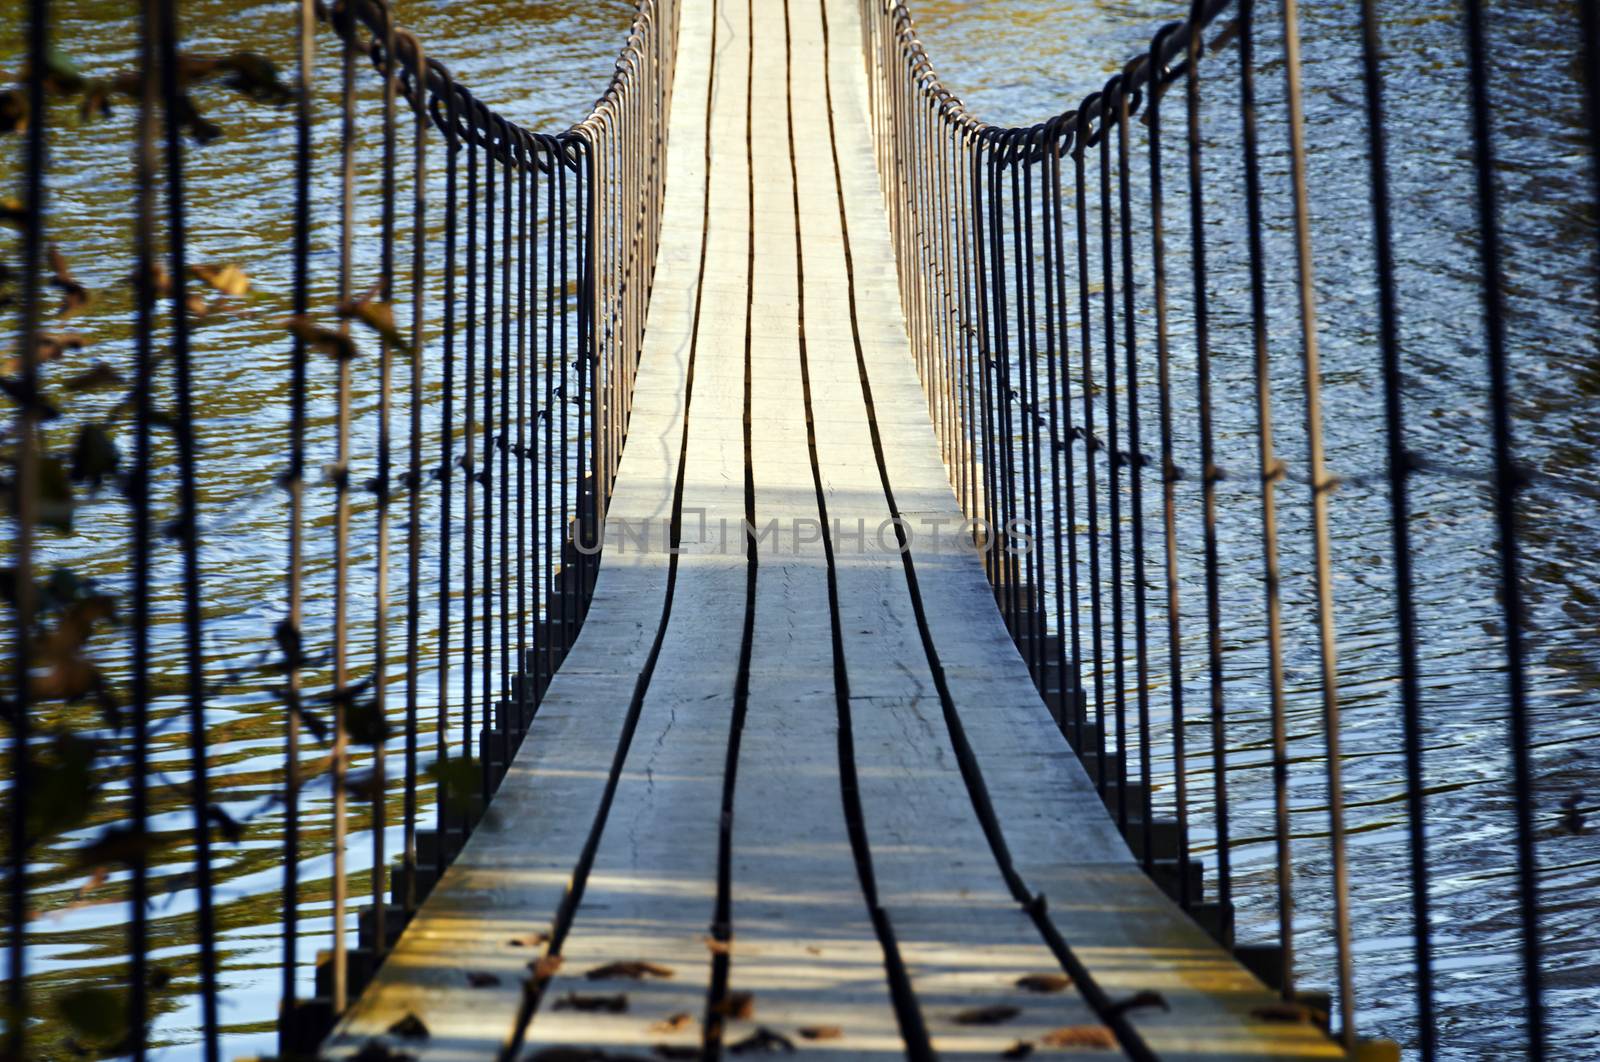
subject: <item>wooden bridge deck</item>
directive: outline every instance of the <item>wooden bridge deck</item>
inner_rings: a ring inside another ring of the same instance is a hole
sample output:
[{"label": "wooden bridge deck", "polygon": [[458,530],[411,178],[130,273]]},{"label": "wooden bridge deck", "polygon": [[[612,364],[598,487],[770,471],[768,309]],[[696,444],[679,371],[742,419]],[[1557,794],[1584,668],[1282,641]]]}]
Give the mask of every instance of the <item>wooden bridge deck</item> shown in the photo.
[{"label": "wooden bridge deck", "polygon": [[[1153,989],[1166,1003],[1124,1012],[1141,1039],[1161,1058],[1339,1057],[1338,1048],[1310,1027],[1251,1017],[1272,996],[1142,874],[1039,697],[998,615],[977,558],[926,533],[960,520],[909,353],[871,145],[856,0],[718,0],[686,0],[671,124],[665,232],[632,418],[591,610],[483,821],[327,1044],[326,1057],[351,1057],[376,1036],[426,1061],[695,1052],[720,951],[729,991],[751,994],[751,1012],[734,1005],[721,1041],[732,1048],[761,1027],[829,1057],[894,1057],[925,1034],[939,1056],[995,1057],[1021,1039],[1043,1053],[1117,1055],[1116,1045],[1046,1046],[1049,1030],[1100,1024],[1081,988],[1115,1000]],[[1011,861],[1009,878],[981,820],[961,746],[970,751]],[[1062,972],[1065,941],[1081,984],[1050,994],[1019,989],[1019,977]],[[749,503],[760,527],[776,519],[781,541],[764,540],[752,570],[740,528]],[[911,564],[875,541],[891,514],[912,524]],[[537,995],[525,987],[545,950],[560,949],[560,968]],[[589,977],[603,966],[647,961],[671,976]],[[684,515],[683,553],[670,558],[661,528],[678,504]],[[963,1024],[961,1012],[990,1005],[1018,1008],[998,1024]],[[711,947],[722,865],[730,944]],[[389,1031],[409,1014],[422,1020],[428,1038],[401,1040]],[[825,518],[841,527],[830,557],[813,532]],[[882,917],[875,921],[858,856],[866,855]],[[623,522],[651,529],[647,545],[622,537]],[[1043,909],[1018,902],[1019,887],[1048,899]],[[724,817],[725,775],[733,768],[732,817]],[[586,1009],[625,993],[626,1010]],[[754,592],[753,628],[745,638],[745,601]],[[737,688],[748,644],[748,694]]]}]

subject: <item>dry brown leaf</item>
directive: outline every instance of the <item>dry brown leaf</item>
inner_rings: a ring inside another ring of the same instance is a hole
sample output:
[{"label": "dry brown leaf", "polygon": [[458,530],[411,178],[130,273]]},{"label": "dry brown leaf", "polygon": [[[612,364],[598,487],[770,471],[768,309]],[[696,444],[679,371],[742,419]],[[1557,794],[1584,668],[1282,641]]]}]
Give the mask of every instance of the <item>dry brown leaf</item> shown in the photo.
[{"label": "dry brown leaf", "polygon": [[1008,1021],[1021,1013],[1021,1008],[1003,1004],[996,1004],[965,1009],[952,1016],[955,1023],[963,1025],[995,1025]]},{"label": "dry brown leaf", "polygon": [[223,294],[231,296],[242,296],[250,290],[250,279],[246,273],[236,265],[229,264],[222,266],[194,265],[189,268],[191,273]]},{"label": "dry brown leaf", "polygon": [[828,1025],[812,1026],[803,1027],[797,1030],[800,1036],[805,1039],[814,1041],[839,1039],[843,1036],[842,1029],[838,1026]]},{"label": "dry brown leaf", "polygon": [[1005,1050],[1001,1052],[1001,1057],[1007,1059],[1023,1059],[1029,1057],[1035,1049],[1031,1041],[1018,1040]]},{"label": "dry brown leaf", "polygon": [[660,1033],[667,1033],[680,1031],[692,1025],[694,1020],[688,1012],[677,1012],[665,1019],[652,1025],[650,1031]]},{"label": "dry brown leaf", "polygon": [[754,994],[747,991],[732,991],[719,1000],[713,1008],[713,1014],[737,1020],[748,1020],[754,1014]]},{"label": "dry brown leaf", "polygon": [[1086,1048],[1115,1049],[1117,1045],[1116,1039],[1110,1029],[1102,1025],[1076,1025],[1059,1027],[1048,1032],[1042,1037],[1042,1041],[1046,1046],[1062,1048]]},{"label": "dry brown leaf", "polygon": [[588,1013],[602,1012],[609,1013],[625,1013],[628,1009],[628,998],[625,992],[609,996],[601,995],[589,995],[570,992],[552,1005],[554,1010],[571,1010]]},{"label": "dry brown leaf", "polygon": [[476,988],[496,986],[501,983],[498,975],[479,971],[469,971],[466,976],[470,986]]},{"label": "dry brown leaf", "polygon": [[1042,974],[1029,974],[1018,978],[1015,982],[1015,986],[1028,991],[1045,994],[1062,992],[1072,985],[1072,980],[1064,974],[1056,973],[1046,973]]},{"label": "dry brown leaf", "polygon": [[563,961],[562,956],[548,954],[529,964],[536,980],[545,981],[554,976],[559,970]]},{"label": "dry brown leaf", "polygon": [[585,971],[585,978],[592,981],[617,979],[640,980],[650,977],[666,979],[671,978],[674,974],[671,968],[643,961],[618,961]]}]

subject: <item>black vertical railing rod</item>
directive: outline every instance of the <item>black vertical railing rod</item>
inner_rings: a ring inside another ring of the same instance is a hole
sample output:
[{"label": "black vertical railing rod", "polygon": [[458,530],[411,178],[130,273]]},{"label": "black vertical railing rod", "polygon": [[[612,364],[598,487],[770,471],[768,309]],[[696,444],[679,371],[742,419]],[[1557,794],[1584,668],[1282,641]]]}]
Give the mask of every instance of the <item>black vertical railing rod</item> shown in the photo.
[{"label": "black vertical railing rod", "polygon": [[[391,422],[393,345],[387,334],[379,334],[376,496],[376,541],[374,583],[372,703],[369,736],[373,746],[371,784],[371,894],[374,956],[382,956],[386,941],[387,904],[384,893],[386,866],[388,620],[389,616],[389,509],[392,490],[392,451]],[[379,300],[386,313],[392,313],[395,299],[394,231],[396,223],[397,117],[398,64],[395,59],[395,28],[393,14],[385,7],[377,8],[383,19],[382,162]]]},{"label": "black vertical railing rod", "polygon": [[1268,703],[1270,716],[1277,916],[1280,951],[1278,974],[1280,989],[1285,999],[1293,998],[1294,917],[1289,811],[1289,771],[1284,696],[1284,674],[1276,491],[1285,469],[1275,452],[1271,399],[1270,352],[1260,170],[1256,125],[1254,0],[1240,0],[1238,45],[1241,129],[1248,234],[1251,319],[1259,462],[1260,513],[1268,663]]},{"label": "black vertical railing rod", "polygon": [[[495,359],[496,209],[497,205],[496,168],[498,144],[494,117],[481,103],[476,106],[477,129],[483,140],[482,250],[481,395],[480,447],[482,456],[479,473],[482,490],[481,561],[479,568],[479,599],[481,603],[480,701],[480,745],[493,720],[493,711],[498,692],[494,678],[496,596],[494,590],[495,556],[495,386],[496,366]],[[488,760],[480,750],[481,794],[485,805],[493,791]]]},{"label": "black vertical railing rod", "polygon": [[530,253],[529,224],[531,175],[537,168],[537,145],[524,133],[521,145],[524,162],[517,170],[517,285],[516,426],[516,538],[517,634],[514,657],[518,671],[523,677],[513,692],[517,710],[517,726],[522,728],[525,709],[531,701],[531,692],[526,685],[528,638],[528,566],[527,559],[529,435],[528,428],[529,348],[529,317]]},{"label": "black vertical railing rod", "polygon": [[158,6],[158,47],[164,109],[168,254],[171,283],[171,355],[173,359],[176,414],[173,432],[177,448],[179,511],[176,528],[183,558],[183,623],[190,758],[190,790],[194,816],[195,932],[197,943],[203,1056],[207,1062],[220,1061],[217,959],[211,849],[211,814],[206,716],[206,685],[202,638],[202,572],[200,567],[196,440],[188,301],[187,226],[184,175],[184,120],[188,105],[179,67],[177,0],[163,0]]},{"label": "black vertical railing rod", "polygon": [[[1153,869],[1152,778],[1145,548],[1142,482],[1145,463],[1140,434],[1137,323],[1135,308],[1134,255],[1130,151],[1130,113],[1137,104],[1132,89],[1117,94],[1118,163],[1117,174],[1123,307],[1125,378],[1127,413],[1125,466],[1128,470],[1130,502],[1135,658],[1136,702],[1139,747],[1140,819],[1141,861],[1147,872]],[[1141,56],[1129,62],[1123,73],[1123,85],[1131,83],[1133,73],[1147,59]]]},{"label": "black vertical railing rod", "polygon": [[1201,452],[1211,747],[1218,897],[1225,940],[1231,939],[1231,865],[1221,617],[1216,485],[1223,474],[1214,459],[1207,271],[1199,61],[1202,54],[1201,0],[1195,0],[1191,12],[1187,42],[1186,115],[1191,256],[1197,381],[1197,410]]},{"label": "black vertical railing rod", "polygon": [[477,498],[480,470],[478,462],[477,394],[479,269],[478,248],[479,157],[482,141],[477,131],[476,102],[467,97],[462,99],[460,118],[464,124],[467,155],[465,245],[466,283],[466,319],[463,366],[463,464],[464,516],[462,532],[462,648],[463,698],[461,728],[462,756],[470,760],[475,754],[472,739],[476,705],[480,700],[487,706],[488,691],[485,687],[475,699],[475,661],[477,650],[475,605],[477,590],[476,570]]},{"label": "black vertical railing rod", "polygon": [[[151,520],[152,421],[155,330],[159,294],[157,282],[156,201],[159,77],[157,54],[158,13],[153,0],[142,0],[140,18],[140,88],[135,156],[134,266],[135,313],[134,448],[132,473],[125,489],[131,506],[132,533],[129,722],[129,832],[133,843],[129,869],[129,958],[127,1027],[133,1034],[132,1057],[139,1062],[147,1057],[146,1027],[149,1021],[148,920],[150,630],[152,551]],[[287,954],[292,954],[294,927],[291,875],[286,862],[284,935]],[[292,782],[296,733],[290,715],[285,806],[292,810],[296,802]],[[298,673],[291,659],[286,677],[291,694],[298,688]],[[297,621],[297,595],[291,587],[291,616]],[[293,976],[285,984],[284,999],[293,999]],[[285,849],[288,854],[291,834],[286,830]]]},{"label": "black vertical railing rod", "polygon": [[[404,826],[401,906],[408,916],[418,904],[416,887],[419,748],[419,673],[421,665],[421,583],[424,422],[424,360],[429,250],[427,235],[427,142],[428,134],[427,85],[428,69],[422,44],[408,33],[401,40],[409,49],[413,93],[412,230],[409,420],[410,447],[407,479],[407,551]],[[446,523],[440,538],[450,537]],[[441,705],[444,696],[441,678]]]},{"label": "black vertical railing rod", "polygon": [[[303,650],[305,449],[307,424],[308,348],[302,332],[292,334],[290,395],[289,464],[284,484],[289,496],[288,531],[288,608],[279,642],[284,658],[287,717],[285,721],[283,872],[282,905],[283,930],[281,1014],[287,1017],[296,1004],[299,930],[300,794],[300,748]],[[292,313],[302,321],[310,313],[310,259],[312,198],[313,114],[312,100],[315,52],[315,14],[313,0],[300,0],[297,27],[298,65],[296,105],[295,215],[293,241]],[[144,629],[145,622],[136,616],[135,631]]]},{"label": "black vertical railing rod", "polygon": [[452,549],[456,536],[453,523],[453,508],[457,467],[455,451],[456,311],[459,198],[458,193],[460,143],[456,93],[447,87],[442,100],[436,100],[435,107],[442,105],[446,134],[442,318],[441,335],[443,344],[442,389],[440,400],[440,525],[443,530],[439,543],[438,704],[435,741],[437,762],[435,795],[436,819],[435,871],[442,871],[447,847],[443,842],[450,825],[450,808],[444,780],[449,772],[450,734],[452,616]]},{"label": "black vertical railing rod", "polygon": [[[500,353],[499,425],[496,438],[500,461],[498,478],[500,503],[498,567],[499,597],[499,654],[500,686],[495,696],[502,701],[508,697],[511,677],[511,572],[511,470],[512,448],[511,398],[518,379],[513,369],[514,342],[513,337],[513,237],[515,218],[515,194],[523,161],[519,142],[508,123],[498,123],[506,163],[501,183],[500,240]],[[504,729],[507,720],[502,719],[499,724]]]},{"label": "black vertical railing rod", "polygon": [[1534,787],[1529,751],[1532,734],[1526,688],[1523,598],[1517,504],[1527,474],[1516,464],[1510,399],[1512,383],[1506,340],[1502,254],[1489,82],[1490,66],[1482,0],[1467,0],[1465,5],[1472,134],[1480,250],[1480,282],[1485,328],[1493,448],[1495,521],[1498,535],[1499,590],[1505,638],[1509,705],[1508,721],[1518,881],[1518,910],[1522,942],[1522,972],[1528,1058],[1543,1059],[1546,1039],[1534,816]]},{"label": "black vertical railing rod", "polygon": [[1060,127],[1052,138],[1048,154],[1051,173],[1046,200],[1050,215],[1047,245],[1052,249],[1054,272],[1050,279],[1054,292],[1055,315],[1052,323],[1060,346],[1054,361],[1060,376],[1060,431],[1057,452],[1064,478],[1060,485],[1064,493],[1068,581],[1060,586],[1059,596],[1067,598],[1071,643],[1069,688],[1064,673],[1062,683],[1063,709],[1071,712],[1073,745],[1080,755],[1087,754],[1084,743],[1085,705],[1080,694],[1083,664],[1077,492],[1073,439],[1075,435],[1072,402],[1067,245],[1061,156],[1072,149],[1077,135],[1076,114],[1059,117]]},{"label": "black vertical railing rod", "polygon": [[22,189],[22,236],[19,383],[24,399],[16,416],[17,448],[15,475],[15,535],[11,556],[14,590],[14,703],[11,709],[8,882],[8,977],[5,1000],[11,1018],[6,1024],[7,1051],[13,1058],[26,1058],[28,1038],[27,1001],[28,854],[35,839],[30,835],[31,799],[31,767],[33,634],[37,605],[34,578],[35,533],[38,519],[38,425],[40,420],[38,359],[41,313],[40,275],[44,249],[43,220],[46,198],[46,80],[50,45],[49,0],[29,0],[27,11],[27,128],[25,132]]},{"label": "black vertical railing rod", "polygon": [[1092,326],[1087,209],[1088,192],[1084,156],[1088,146],[1091,117],[1101,98],[1097,92],[1082,102],[1077,114],[1072,152],[1074,163],[1075,242],[1077,259],[1080,325],[1080,387],[1083,406],[1083,421],[1080,432],[1085,456],[1085,484],[1088,531],[1094,708],[1096,788],[1104,797],[1108,782],[1106,749],[1104,651],[1102,607],[1099,510],[1095,455],[1101,447],[1095,432]]},{"label": "black vertical railing rod", "polygon": [[1150,102],[1146,112],[1152,257],[1152,295],[1156,319],[1158,411],[1160,440],[1169,691],[1174,811],[1178,835],[1178,901],[1186,910],[1199,899],[1191,895],[1189,871],[1189,833],[1179,557],[1177,535],[1177,487],[1182,473],[1174,458],[1173,408],[1171,374],[1171,355],[1165,256],[1164,208],[1160,99],[1168,71],[1163,58],[1165,43],[1182,24],[1168,24],[1155,34],[1149,49]]},{"label": "black vertical railing rod", "polygon": [[1424,739],[1413,576],[1411,557],[1409,487],[1413,464],[1406,446],[1401,358],[1381,65],[1381,46],[1374,0],[1361,0],[1362,62],[1373,223],[1373,244],[1378,285],[1380,345],[1384,393],[1386,453],[1389,488],[1391,551],[1394,565],[1395,609],[1407,791],[1408,857],[1417,1007],[1417,1049],[1423,1062],[1432,1062],[1438,1051],[1434,999],[1425,808]]},{"label": "black vertical railing rod", "polygon": [[[1075,729],[1075,744],[1081,744],[1081,723],[1076,704],[1077,669],[1076,608],[1073,608],[1072,655],[1069,666],[1066,608],[1069,597],[1075,601],[1076,559],[1074,548],[1072,582],[1068,581],[1063,567],[1064,547],[1076,541],[1070,518],[1063,515],[1063,483],[1071,483],[1071,449],[1061,430],[1062,390],[1058,382],[1058,332],[1064,333],[1057,320],[1060,207],[1059,163],[1061,134],[1057,118],[1047,123],[1040,145],[1043,168],[1039,181],[1041,217],[1041,264],[1044,294],[1043,323],[1046,371],[1046,417],[1050,448],[1050,504],[1052,532],[1052,579],[1056,639],[1053,663],[1056,677],[1057,723],[1065,728],[1070,713]],[[1067,376],[1063,363],[1061,376]]]},{"label": "black vertical railing rod", "polygon": [[1105,440],[1111,599],[1113,704],[1117,747],[1115,770],[1117,789],[1113,810],[1120,831],[1128,831],[1127,776],[1128,761],[1122,512],[1117,395],[1118,390],[1114,250],[1115,227],[1111,203],[1111,155],[1113,106],[1123,93],[1120,74],[1108,80],[1101,91],[1098,108],[1100,117],[1098,161],[1104,362],[1104,384],[1106,417]]}]

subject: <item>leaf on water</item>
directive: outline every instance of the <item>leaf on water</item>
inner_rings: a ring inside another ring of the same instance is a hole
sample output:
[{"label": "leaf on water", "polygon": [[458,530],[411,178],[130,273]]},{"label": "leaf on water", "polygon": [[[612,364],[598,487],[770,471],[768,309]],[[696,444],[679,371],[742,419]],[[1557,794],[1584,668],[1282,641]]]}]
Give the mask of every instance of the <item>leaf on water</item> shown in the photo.
[{"label": "leaf on water", "polygon": [[392,304],[373,300],[370,294],[358,300],[350,300],[340,304],[337,309],[339,316],[358,321],[374,331],[393,348],[408,356],[413,353],[411,346],[396,328]]},{"label": "leaf on water", "polygon": [[588,970],[585,974],[585,978],[592,981],[618,979],[640,980],[650,977],[666,979],[674,976],[673,970],[667,967],[644,961],[618,961]]},{"label": "leaf on water", "polygon": [[236,265],[228,264],[223,266],[193,265],[189,267],[191,274],[210,285],[217,290],[228,296],[242,296],[250,290],[250,279],[246,273]]},{"label": "leaf on water", "polygon": [[307,347],[341,360],[350,360],[357,356],[356,347],[348,335],[317,325],[308,317],[298,315],[288,319],[285,324],[288,331],[303,342]]},{"label": "leaf on water", "polygon": [[91,796],[96,791],[94,768],[99,749],[98,743],[66,732],[56,733],[48,745],[38,750],[29,766],[29,840],[35,842],[74,829],[82,823],[91,809]]},{"label": "leaf on water", "polygon": [[1113,1050],[1118,1046],[1115,1037],[1108,1027],[1101,1025],[1075,1025],[1060,1027],[1047,1032],[1041,1039],[1046,1046],[1062,1048],[1093,1048]]},{"label": "leaf on water", "polygon": [[26,224],[29,216],[29,211],[19,198],[12,196],[0,197],[0,221],[14,226],[20,229]]},{"label": "leaf on water", "polygon": [[996,1004],[965,1009],[956,1013],[952,1019],[955,1023],[963,1025],[994,1025],[1003,1023],[1017,1016],[1022,1011],[1019,1007],[1002,1004]]},{"label": "leaf on water", "polygon": [[760,1027],[748,1036],[729,1045],[728,1049],[731,1054],[761,1053],[794,1053],[796,1049],[793,1043],[788,1038],[765,1027]]},{"label": "leaf on water", "polygon": [[113,89],[111,84],[102,80],[94,80],[86,84],[79,104],[79,116],[82,121],[89,122],[101,117],[110,117],[113,113],[108,99]]},{"label": "leaf on water", "polygon": [[47,250],[52,274],[48,283],[64,292],[64,300],[60,315],[62,319],[70,318],[89,306],[94,300],[94,295],[72,276],[69,266],[56,244],[52,242]]},{"label": "leaf on water", "polygon": [[45,60],[44,82],[47,89],[56,94],[72,94],[83,88],[84,80],[75,63],[55,46],[51,45],[47,50]]},{"label": "leaf on water", "polygon": [[107,476],[115,473],[119,465],[120,453],[104,425],[91,423],[81,426],[71,456],[70,479],[74,482],[88,482],[95,488],[100,487]]},{"label": "leaf on water", "polygon": [[174,111],[175,123],[179,129],[185,131],[201,147],[222,136],[222,129],[199,113],[190,97],[185,94],[178,97]]},{"label": "leaf on water", "polygon": [[73,523],[74,497],[70,479],[66,465],[57,455],[41,456],[37,463],[37,482],[38,486],[37,515],[41,524],[62,531],[70,531]]},{"label": "leaf on water", "polygon": [[235,53],[220,61],[219,68],[230,72],[222,84],[238,91],[255,102],[271,104],[284,104],[294,99],[294,92],[279,76],[276,66],[269,58],[253,52]]},{"label": "leaf on water", "polygon": [[804,1039],[813,1041],[832,1040],[842,1038],[843,1034],[842,1029],[837,1025],[804,1026],[797,1030],[799,1035]]},{"label": "leaf on water", "polygon": [[23,89],[11,89],[0,93],[0,134],[25,131],[29,120],[28,97]]},{"label": "leaf on water", "polygon": [[97,361],[91,368],[64,381],[62,385],[65,390],[74,393],[107,389],[122,386],[126,382],[107,362]]},{"label": "leaf on water", "polygon": [[375,698],[352,700],[347,706],[344,715],[344,730],[353,743],[365,746],[376,747],[388,737],[392,729]]},{"label": "leaf on water", "polygon": [[713,1014],[737,1020],[749,1020],[754,1014],[754,994],[748,991],[732,991],[718,1001],[713,1008]]},{"label": "leaf on water", "polygon": [[108,988],[86,987],[67,991],[54,1000],[55,1010],[77,1038],[101,1045],[113,1044],[123,1039],[128,1031],[128,1005],[124,994]]},{"label": "leaf on water", "polygon": [[1064,974],[1056,973],[1045,973],[1043,974],[1029,974],[1018,978],[1015,983],[1016,987],[1029,991],[1039,993],[1057,993],[1063,991],[1072,985],[1071,979]]},{"label": "leaf on water", "polygon": [[[75,333],[41,333],[37,336],[34,349],[36,365],[42,365],[57,359],[69,351],[80,349],[87,345],[87,341],[82,335]],[[15,354],[0,360],[0,373],[7,375],[16,375],[22,372],[23,366],[21,358]]]},{"label": "leaf on water", "polygon": [[388,1033],[403,1039],[412,1039],[416,1040],[427,1039],[430,1034],[426,1024],[413,1013],[408,1012],[405,1016],[389,1027]]},{"label": "leaf on water", "polygon": [[556,1010],[571,1010],[584,1013],[625,1013],[628,1009],[628,998],[626,992],[613,995],[593,995],[568,992],[565,996],[557,1000],[552,1007]]}]

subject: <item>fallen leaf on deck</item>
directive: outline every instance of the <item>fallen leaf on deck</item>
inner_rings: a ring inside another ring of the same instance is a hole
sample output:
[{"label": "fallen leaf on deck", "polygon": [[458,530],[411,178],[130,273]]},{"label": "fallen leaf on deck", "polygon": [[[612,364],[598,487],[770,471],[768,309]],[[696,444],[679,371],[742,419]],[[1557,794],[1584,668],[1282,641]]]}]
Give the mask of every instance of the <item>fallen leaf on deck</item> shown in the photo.
[{"label": "fallen leaf on deck", "polygon": [[687,1027],[693,1023],[693,1017],[687,1012],[678,1012],[661,1021],[654,1024],[650,1027],[651,1031],[661,1033],[678,1031]]},{"label": "fallen leaf on deck", "polygon": [[1040,993],[1055,993],[1063,991],[1072,985],[1071,979],[1064,974],[1054,973],[1045,974],[1028,974],[1016,979],[1015,986],[1028,991]]},{"label": "fallen leaf on deck", "polygon": [[1255,1008],[1251,1011],[1251,1016],[1259,1020],[1282,1023],[1301,1023],[1325,1026],[1328,1019],[1326,1014],[1319,1009],[1293,1002],[1280,1001]]},{"label": "fallen leaf on deck", "polygon": [[471,971],[466,974],[469,986],[476,988],[496,986],[501,983],[499,976],[491,973]]},{"label": "fallen leaf on deck", "polygon": [[777,1051],[792,1053],[796,1050],[793,1043],[786,1037],[761,1026],[750,1035],[729,1045],[728,1049],[731,1054],[742,1054],[751,1052],[770,1053]]},{"label": "fallen leaf on deck", "polygon": [[673,977],[673,971],[667,967],[643,961],[618,961],[588,970],[584,975],[586,979],[591,981],[617,979],[641,980],[647,977],[668,978]]},{"label": "fallen leaf on deck", "polygon": [[1092,1048],[1115,1049],[1117,1045],[1115,1038],[1110,1029],[1100,1025],[1079,1025],[1059,1027],[1045,1034],[1041,1039],[1044,1044],[1051,1047],[1074,1048]]},{"label": "fallen leaf on deck", "polygon": [[754,994],[747,991],[736,991],[729,993],[715,1005],[712,1012],[718,1015],[738,1020],[748,1020],[754,1013]]},{"label": "fallen leaf on deck", "polygon": [[599,1012],[614,1013],[622,1013],[628,1011],[628,996],[624,993],[609,996],[597,995],[585,995],[570,991],[566,996],[556,1001],[552,1008],[556,1010],[571,1010],[589,1013]]},{"label": "fallen leaf on deck", "polygon": [[1029,1057],[1034,1051],[1034,1046],[1031,1042],[1019,1040],[1014,1043],[1008,1048],[1001,1052],[1001,1057],[1007,1059],[1023,1059]]},{"label": "fallen leaf on deck", "polygon": [[997,1004],[986,1006],[971,1008],[956,1013],[952,1018],[955,1023],[963,1025],[995,1025],[1009,1020],[1021,1013],[1021,1009],[1012,1005]]},{"label": "fallen leaf on deck", "polygon": [[534,932],[521,937],[515,937],[508,940],[508,945],[514,947],[533,947],[540,946],[548,942],[549,934],[542,932]]},{"label": "fallen leaf on deck", "polygon": [[831,1025],[802,1027],[797,1031],[802,1038],[809,1040],[829,1040],[841,1038],[843,1034],[840,1027]]},{"label": "fallen leaf on deck", "polygon": [[404,1039],[427,1039],[429,1035],[429,1030],[423,1021],[414,1014],[408,1012],[405,1017],[397,1021],[389,1027],[388,1033]]},{"label": "fallen leaf on deck", "polygon": [[560,970],[563,960],[561,955],[548,955],[548,954],[529,964],[536,980],[542,981],[547,980]]},{"label": "fallen leaf on deck", "polygon": [[1112,1003],[1107,1009],[1106,1016],[1111,1017],[1125,1012],[1129,1010],[1157,1007],[1164,1011],[1170,1010],[1169,1006],[1163,996],[1159,992],[1145,990],[1125,999]]}]

